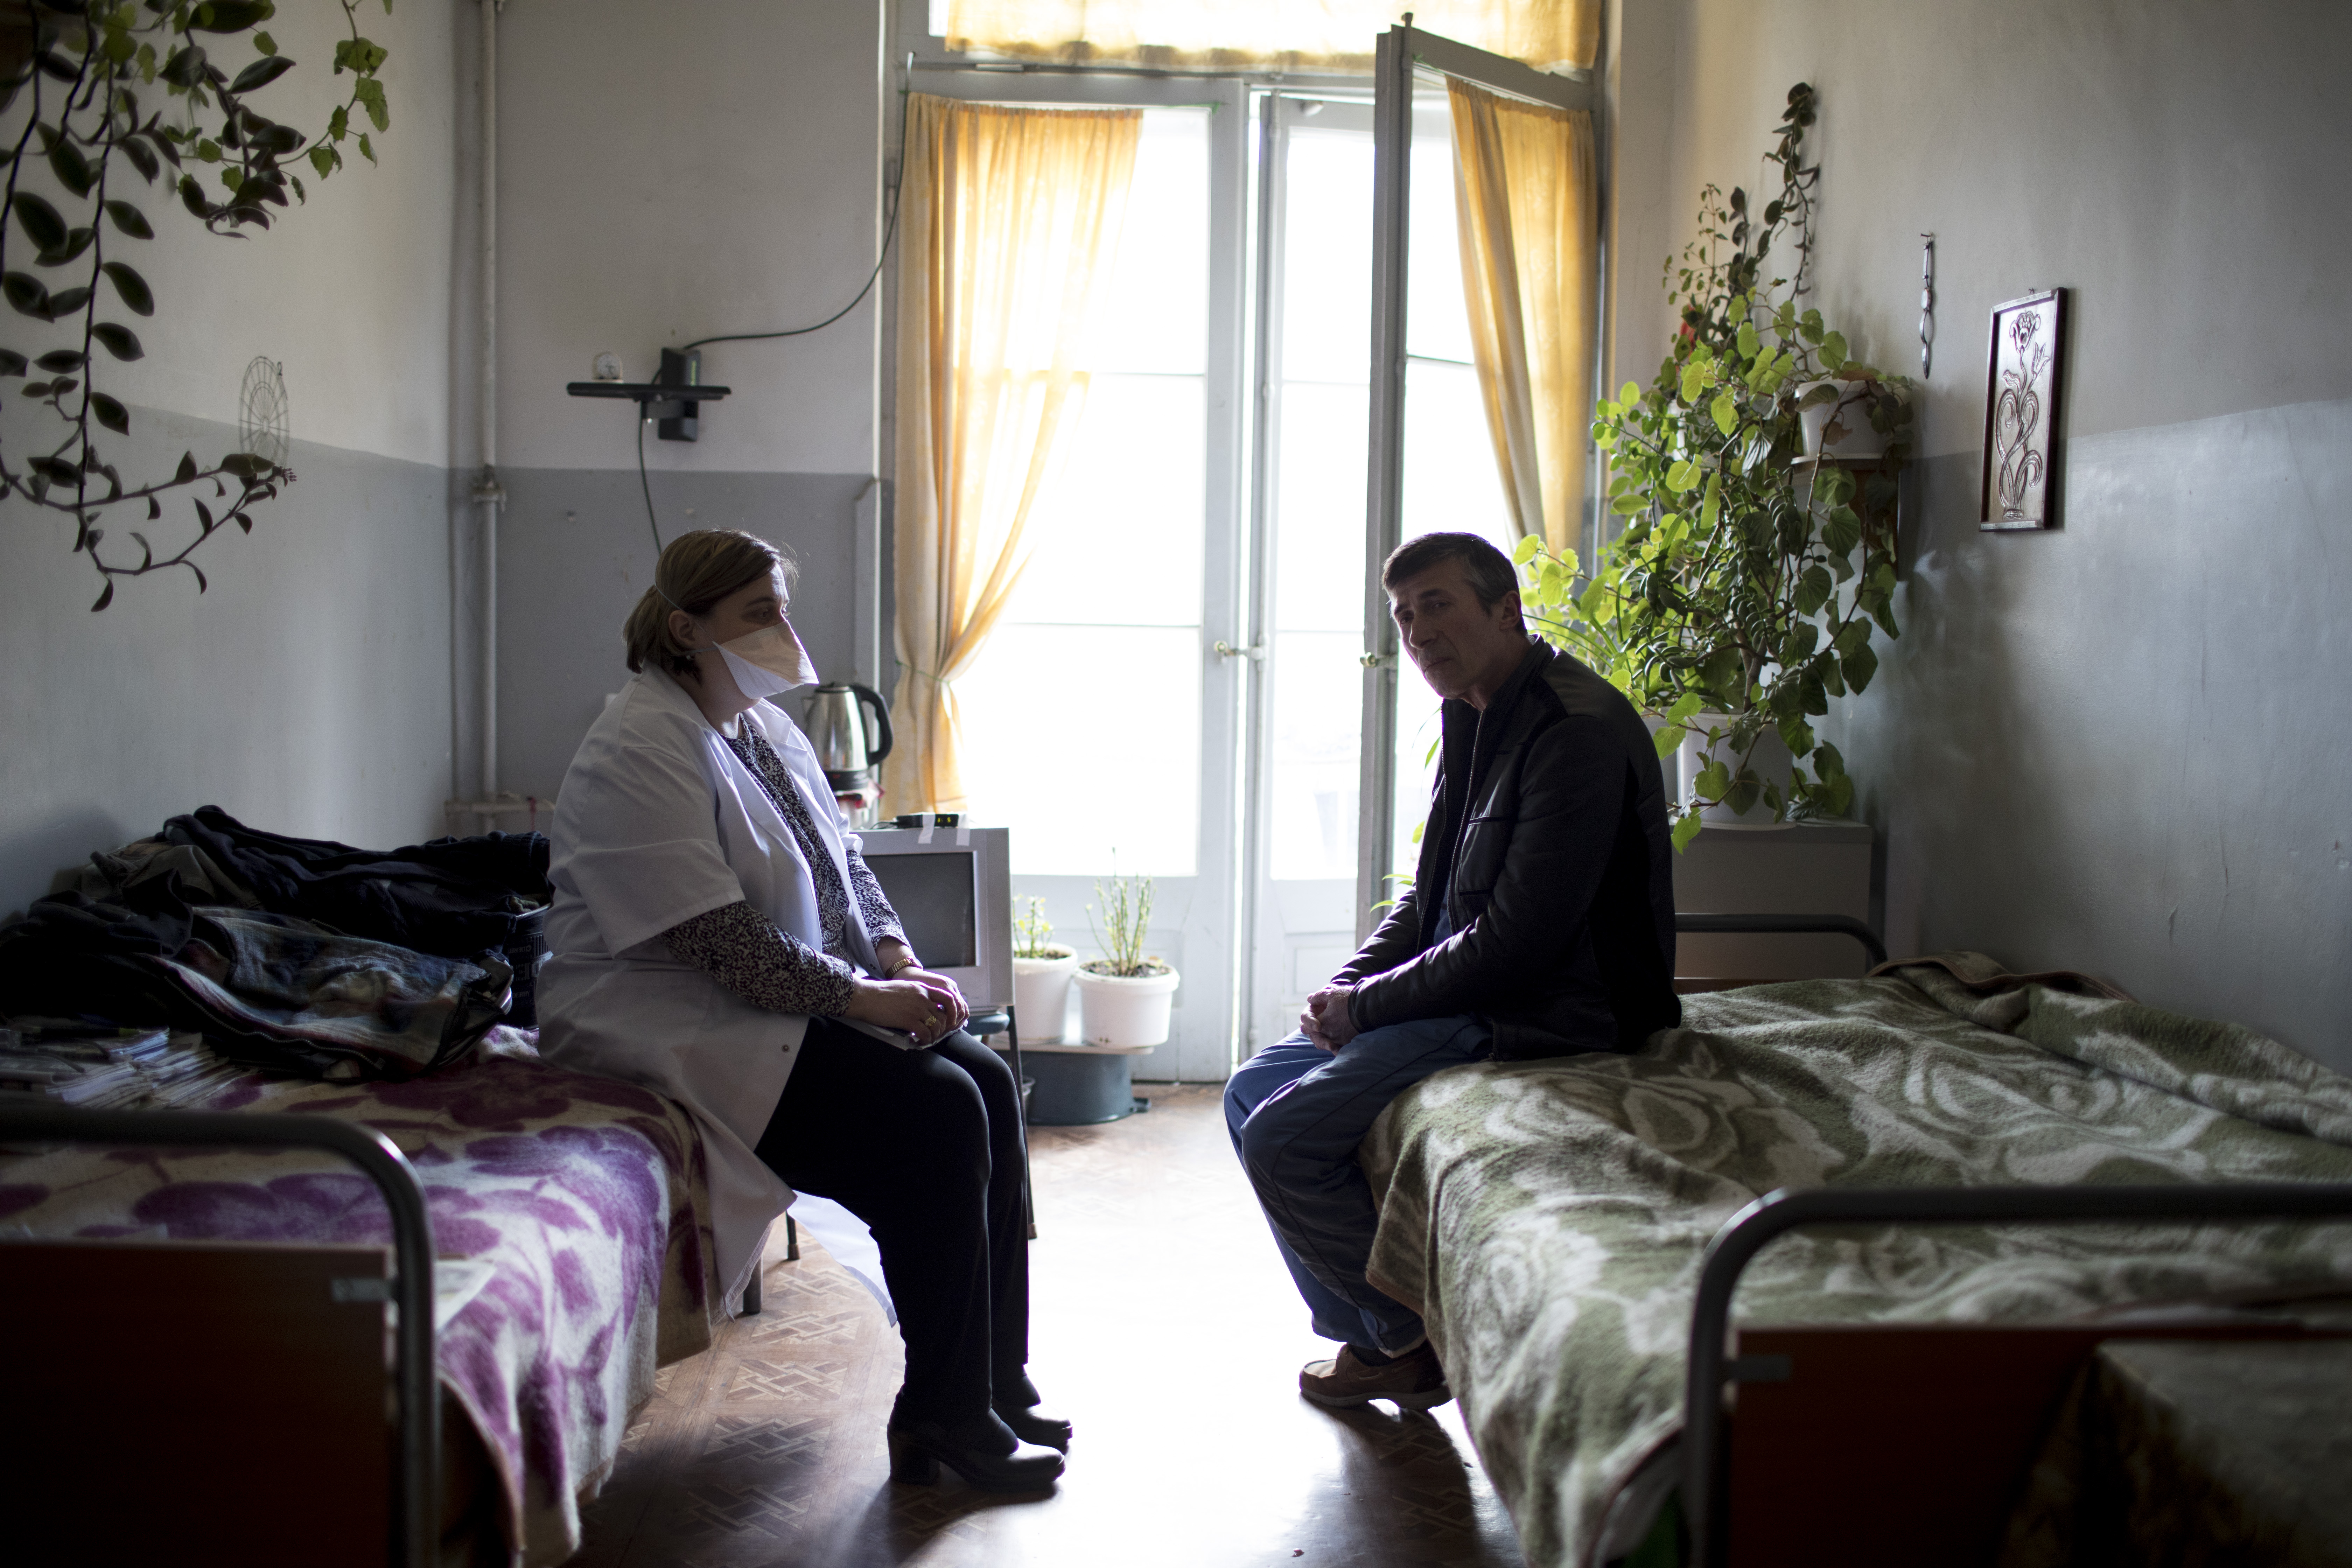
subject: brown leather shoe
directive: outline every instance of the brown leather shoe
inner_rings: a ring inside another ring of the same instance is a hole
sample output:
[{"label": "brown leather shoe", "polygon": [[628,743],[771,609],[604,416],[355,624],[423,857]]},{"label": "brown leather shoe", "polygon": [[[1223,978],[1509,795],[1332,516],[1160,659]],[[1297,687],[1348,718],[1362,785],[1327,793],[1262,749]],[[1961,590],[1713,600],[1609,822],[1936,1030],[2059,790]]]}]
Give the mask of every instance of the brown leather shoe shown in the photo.
[{"label": "brown leather shoe", "polygon": [[1309,1363],[1300,1373],[1301,1396],[1325,1409],[1356,1408],[1375,1400],[1388,1400],[1404,1410],[1422,1411],[1448,1402],[1452,1397],[1442,1365],[1432,1345],[1425,1342],[1418,1349],[1376,1368],[1364,1363],[1345,1345],[1335,1358]]}]

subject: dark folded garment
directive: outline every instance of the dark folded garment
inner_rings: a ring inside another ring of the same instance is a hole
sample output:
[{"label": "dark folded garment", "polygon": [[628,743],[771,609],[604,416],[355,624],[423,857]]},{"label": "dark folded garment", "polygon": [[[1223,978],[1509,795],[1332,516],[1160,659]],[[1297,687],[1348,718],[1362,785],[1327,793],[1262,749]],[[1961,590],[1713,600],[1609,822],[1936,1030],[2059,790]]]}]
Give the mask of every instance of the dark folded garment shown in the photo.
[{"label": "dark folded garment", "polygon": [[177,955],[189,942],[194,915],[169,884],[147,890],[139,909],[68,891],[35,900],[24,918],[0,929],[0,1016],[40,1016],[101,1020],[121,1026],[201,1027],[200,1016],[156,964]]},{"label": "dark folded garment", "polygon": [[[254,907],[318,923],[339,932],[439,956],[479,961],[485,952],[501,956],[515,977],[509,1021],[524,1027],[536,1024],[532,987],[542,942],[545,907],[550,899],[548,839],[543,835],[493,833],[381,850],[273,834],[244,825],[215,805],[169,819],[161,837],[172,844],[191,847],[241,887],[222,892],[248,894]],[[188,902],[220,903],[223,897],[187,897]]]},{"label": "dark folded garment", "polygon": [[139,962],[160,967],[205,1016],[204,1032],[221,1055],[253,1065],[332,1079],[411,1077],[458,1058],[507,1012],[510,972],[494,954],[470,962],[422,953],[399,946],[334,933],[289,917],[228,907],[194,910],[192,939],[172,960],[145,956]]},{"label": "dark folded garment", "polygon": [[[136,910],[67,893],[35,901],[25,919],[0,931],[0,1015],[98,1018],[126,1026],[163,1026],[201,1031],[221,1056],[268,1070],[336,1079],[411,1077],[459,1058],[474,1045],[505,1011],[510,973],[494,953],[466,962],[339,933],[290,917],[232,907]],[[162,903],[168,894],[148,888],[142,901]]]}]

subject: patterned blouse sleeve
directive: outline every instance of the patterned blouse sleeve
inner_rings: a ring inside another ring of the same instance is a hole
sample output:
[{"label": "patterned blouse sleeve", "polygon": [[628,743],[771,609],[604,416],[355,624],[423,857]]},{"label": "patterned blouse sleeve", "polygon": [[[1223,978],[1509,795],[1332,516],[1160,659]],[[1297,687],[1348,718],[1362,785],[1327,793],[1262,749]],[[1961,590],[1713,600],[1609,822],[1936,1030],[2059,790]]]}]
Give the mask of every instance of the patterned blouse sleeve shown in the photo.
[{"label": "patterned blouse sleeve", "polygon": [[877,944],[887,939],[894,939],[910,947],[901,921],[858,848],[853,844],[846,847],[849,881],[869,939]]},{"label": "patterned blouse sleeve", "polygon": [[856,970],[847,963],[814,950],[782,930],[748,902],[740,901],[692,917],[663,932],[666,944],[676,958],[705,972],[753,1005],[779,1013],[841,1016],[855,995]]}]

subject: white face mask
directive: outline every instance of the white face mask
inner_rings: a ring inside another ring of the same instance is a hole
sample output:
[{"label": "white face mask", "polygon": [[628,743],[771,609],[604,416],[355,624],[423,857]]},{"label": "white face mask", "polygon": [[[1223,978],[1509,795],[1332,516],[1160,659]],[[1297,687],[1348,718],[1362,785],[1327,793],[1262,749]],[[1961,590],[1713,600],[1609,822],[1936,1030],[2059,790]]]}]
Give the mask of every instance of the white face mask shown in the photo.
[{"label": "white face mask", "polygon": [[780,622],[703,651],[719,652],[734,682],[744,697],[757,701],[816,681],[817,677],[808,655],[787,622]]}]

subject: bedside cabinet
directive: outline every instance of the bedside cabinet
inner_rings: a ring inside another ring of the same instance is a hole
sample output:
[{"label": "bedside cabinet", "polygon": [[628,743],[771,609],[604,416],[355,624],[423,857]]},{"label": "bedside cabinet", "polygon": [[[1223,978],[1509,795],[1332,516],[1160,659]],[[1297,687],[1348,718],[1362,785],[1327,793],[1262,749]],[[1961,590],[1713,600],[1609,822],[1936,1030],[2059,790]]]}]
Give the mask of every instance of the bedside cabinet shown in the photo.
[{"label": "bedside cabinet", "polygon": [[[1800,823],[1762,829],[1705,827],[1675,862],[1675,896],[1678,913],[1838,913],[1869,922],[1875,831],[1866,824],[1842,821]],[[1759,980],[1857,976],[1866,972],[1870,963],[1857,943],[1846,935],[1811,934],[1680,935],[1677,940],[1676,975]]]}]

